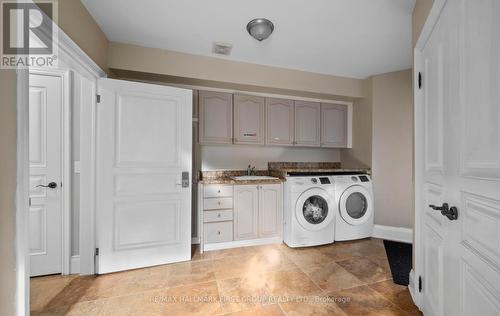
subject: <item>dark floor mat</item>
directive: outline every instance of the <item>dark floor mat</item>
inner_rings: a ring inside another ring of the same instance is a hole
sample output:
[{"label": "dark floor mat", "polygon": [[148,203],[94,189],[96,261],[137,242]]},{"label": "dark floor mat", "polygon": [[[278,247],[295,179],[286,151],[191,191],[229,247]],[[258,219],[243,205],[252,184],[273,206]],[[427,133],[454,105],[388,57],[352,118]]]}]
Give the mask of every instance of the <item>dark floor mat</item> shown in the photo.
[{"label": "dark floor mat", "polygon": [[394,283],[401,285],[409,285],[409,274],[411,269],[412,263],[412,244],[398,242],[386,240],[383,240],[390,267]]}]

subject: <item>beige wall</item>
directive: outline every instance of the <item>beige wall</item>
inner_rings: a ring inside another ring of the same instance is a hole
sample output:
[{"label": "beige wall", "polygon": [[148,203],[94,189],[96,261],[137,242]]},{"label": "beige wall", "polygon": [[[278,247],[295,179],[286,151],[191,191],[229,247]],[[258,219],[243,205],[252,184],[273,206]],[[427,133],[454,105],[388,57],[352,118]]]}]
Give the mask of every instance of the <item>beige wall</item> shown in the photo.
[{"label": "beige wall", "polygon": [[109,47],[108,62],[109,68],[113,69],[164,75],[176,77],[235,84],[303,92],[322,94],[333,96],[356,97],[362,97],[362,80],[326,75],[261,65],[233,61],[217,58],[201,56],[158,49],[117,43],[111,43]]},{"label": "beige wall", "polygon": [[417,0],[415,6],[412,16],[412,38],[413,48],[415,45],[421,32],[423,26],[425,22],[431,8],[433,4],[433,0]]},{"label": "beige wall", "polygon": [[15,242],[15,203],[16,185],[17,181],[16,176],[16,131],[17,127],[16,122],[16,74],[14,70],[0,70],[0,101],[0,184],[0,278],[1,282],[0,291],[0,315],[15,315],[15,309],[16,269]]},{"label": "beige wall", "polygon": [[380,75],[372,76],[373,126],[372,163],[373,185],[375,204],[375,223],[383,225],[412,228],[413,224],[413,162],[413,104],[412,81],[412,69]]},{"label": "beige wall", "polygon": [[232,169],[243,170],[250,164],[258,169],[267,169],[267,163],[270,161],[286,161],[309,162],[325,162],[340,161],[340,149],[293,147],[265,146],[220,145],[203,145],[201,149],[202,170]]},{"label": "beige wall", "polygon": [[363,90],[364,98],[355,101],[353,107],[353,143],[352,148],[342,150],[341,157],[342,165],[345,167],[359,168],[360,167],[371,167],[372,163],[372,80],[371,77],[363,81]]},{"label": "beige wall", "polygon": [[62,0],[58,2],[58,24],[63,31],[92,59],[106,72],[108,68],[107,63],[107,52],[109,43],[105,35],[89,13],[79,0]]}]

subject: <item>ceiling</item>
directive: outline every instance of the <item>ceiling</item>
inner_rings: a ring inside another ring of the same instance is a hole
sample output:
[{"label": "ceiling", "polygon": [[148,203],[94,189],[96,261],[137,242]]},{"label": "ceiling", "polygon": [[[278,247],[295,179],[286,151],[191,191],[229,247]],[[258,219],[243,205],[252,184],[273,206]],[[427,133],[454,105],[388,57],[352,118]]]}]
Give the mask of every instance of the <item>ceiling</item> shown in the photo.
[{"label": "ceiling", "polygon": [[[81,0],[110,41],[132,44],[194,54],[333,75],[355,78],[365,78],[371,75],[411,68],[411,15],[416,0],[255,0],[251,1],[229,0]],[[274,33],[265,41],[259,42],[248,35],[245,25],[256,16],[270,19],[275,25]],[[213,42],[231,43],[233,47],[230,57],[212,54]]]}]

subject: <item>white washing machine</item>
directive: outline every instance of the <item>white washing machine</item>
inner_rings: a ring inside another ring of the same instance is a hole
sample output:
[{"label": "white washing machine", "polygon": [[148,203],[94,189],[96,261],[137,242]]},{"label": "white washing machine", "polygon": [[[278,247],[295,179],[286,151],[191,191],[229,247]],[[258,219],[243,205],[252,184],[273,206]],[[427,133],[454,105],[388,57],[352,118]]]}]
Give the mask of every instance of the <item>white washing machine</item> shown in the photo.
[{"label": "white washing machine", "polygon": [[337,175],[332,177],[334,184],[334,188],[338,209],[338,213],[335,222],[335,241],[360,239],[372,236],[374,221],[374,209],[373,194],[371,178],[367,175]]},{"label": "white washing machine", "polygon": [[305,247],[334,243],[335,216],[338,210],[335,202],[334,187],[331,177],[327,176],[319,176],[290,176],[286,178],[285,186],[284,205],[284,242],[290,247]]}]

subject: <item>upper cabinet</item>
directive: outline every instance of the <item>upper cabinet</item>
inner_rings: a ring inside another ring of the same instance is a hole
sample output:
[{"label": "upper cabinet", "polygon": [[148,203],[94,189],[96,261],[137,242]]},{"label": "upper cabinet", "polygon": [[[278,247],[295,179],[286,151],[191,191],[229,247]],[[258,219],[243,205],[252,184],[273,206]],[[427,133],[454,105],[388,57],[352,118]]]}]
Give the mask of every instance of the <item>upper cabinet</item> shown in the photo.
[{"label": "upper cabinet", "polygon": [[266,98],[258,96],[207,91],[200,91],[192,96],[194,100],[198,99],[198,111],[193,110],[193,117],[199,116],[199,144],[238,144],[261,145],[314,147],[345,148],[351,146],[349,139],[351,126],[349,112],[349,103],[345,102],[331,103],[324,103],[275,98]]},{"label": "upper cabinet", "polygon": [[292,100],[271,98],[265,98],[266,108],[266,144],[272,145],[293,146],[294,142],[294,101]]},{"label": "upper cabinet", "polygon": [[231,93],[227,93],[207,91],[199,91],[199,140],[200,144],[231,144],[233,139],[233,96]]},{"label": "upper cabinet", "polygon": [[347,147],[348,139],[348,130],[347,132],[348,124],[348,109],[346,104],[321,104],[321,147]]},{"label": "upper cabinet", "polygon": [[265,100],[263,97],[238,94],[234,94],[234,133],[235,135],[234,144],[264,144],[265,136]]},{"label": "upper cabinet", "polygon": [[320,123],[321,107],[320,103],[315,102],[301,101],[295,101],[295,144],[299,146],[303,146],[320,147]]}]

